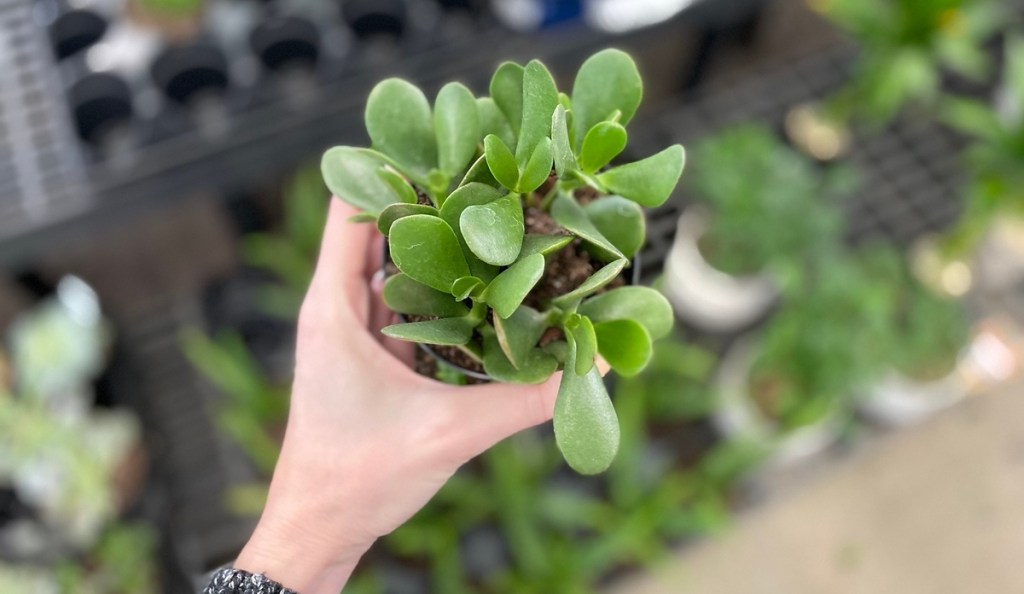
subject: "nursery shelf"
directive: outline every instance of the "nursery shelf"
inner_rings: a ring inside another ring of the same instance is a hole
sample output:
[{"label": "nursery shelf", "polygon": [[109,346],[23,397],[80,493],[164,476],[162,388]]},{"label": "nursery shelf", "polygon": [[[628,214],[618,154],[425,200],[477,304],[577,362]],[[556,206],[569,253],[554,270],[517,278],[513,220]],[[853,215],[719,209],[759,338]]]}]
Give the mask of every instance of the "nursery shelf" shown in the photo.
[{"label": "nursery shelf", "polygon": [[[720,26],[751,13],[764,0],[734,0],[696,3],[673,18],[656,25],[614,36],[590,29],[581,22],[569,22],[531,34],[511,33],[485,10],[471,27],[455,32],[421,31],[408,33],[391,53],[381,57],[353,42],[328,66],[319,65],[297,94],[287,95],[283,81],[264,73],[245,85],[229,86],[219,102],[187,108],[158,95],[162,92],[148,74],[127,79],[122,103],[138,112],[141,104],[154,113],[132,115],[126,132],[101,148],[79,137],[93,130],[74,120],[74,83],[94,73],[81,55],[55,61],[46,28],[38,25],[40,0],[0,0],[0,68],[16,74],[0,79],[0,265],[16,261],[47,245],[54,237],[87,232],[106,220],[127,217],[151,205],[209,189],[222,189],[262,183],[314,158],[331,144],[363,142],[361,104],[372,84],[388,75],[407,77],[431,92],[443,80],[458,78],[479,89],[486,88],[486,75],[500,59],[542,58],[557,72],[566,70],[596,49],[611,44],[653,49],[681,31]],[[239,58],[226,50],[228,72],[240,61],[253,69],[252,56]],[[434,0],[405,0],[411,8]]]}]

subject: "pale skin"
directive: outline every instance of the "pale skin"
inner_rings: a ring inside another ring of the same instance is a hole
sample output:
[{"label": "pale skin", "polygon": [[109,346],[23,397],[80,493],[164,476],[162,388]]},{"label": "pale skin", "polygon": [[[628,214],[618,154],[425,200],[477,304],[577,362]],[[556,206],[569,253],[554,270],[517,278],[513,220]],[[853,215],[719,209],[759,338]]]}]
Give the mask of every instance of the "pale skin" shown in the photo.
[{"label": "pale skin", "polygon": [[338,594],[360,558],[378,538],[393,531],[427,503],[460,466],[498,442],[523,429],[551,420],[560,374],[537,386],[488,385],[453,387],[416,374],[408,365],[415,345],[382,338],[378,329],[395,321],[378,298],[380,245],[374,225],[348,223],[347,219],[357,211],[336,199],[332,199],[316,271],[299,316],[295,376],[286,434],[266,506],[257,528],[235,563],[236,568],[264,575],[302,594]]}]

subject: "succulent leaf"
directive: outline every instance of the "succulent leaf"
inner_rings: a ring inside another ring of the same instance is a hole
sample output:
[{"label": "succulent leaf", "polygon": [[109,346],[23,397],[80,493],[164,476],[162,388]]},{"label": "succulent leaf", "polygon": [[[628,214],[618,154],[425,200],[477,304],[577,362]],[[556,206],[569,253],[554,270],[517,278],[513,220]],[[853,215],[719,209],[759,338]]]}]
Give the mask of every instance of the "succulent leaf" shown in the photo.
[{"label": "succulent leaf", "polygon": [[397,313],[445,318],[464,316],[469,313],[469,308],[454,300],[449,293],[441,292],[415,281],[403,273],[399,273],[388,278],[384,283],[382,291],[382,297],[388,308]]},{"label": "succulent leaf", "polygon": [[539,143],[550,136],[552,115],[558,103],[558,92],[551,74],[543,64],[536,60],[531,60],[526,66],[523,77],[522,123],[519,131],[515,155],[516,160],[521,168],[525,168]]},{"label": "succulent leaf", "polygon": [[552,203],[550,214],[554,220],[571,233],[581,238],[596,250],[601,259],[607,261],[625,257],[623,253],[607,238],[603,235],[589,218],[583,208],[571,197],[563,194],[556,197]]},{"label": "succulent leaf", "polygon": [[405,178],[388,167],[383,167],[377,170],[377,175],[394,190],[395,194],[399,196],[401,202],[412,204],[417,203],[417,195],[415,189],[409,184]]},{"label": "succulent leaf", "polygon": [[648,287],[628,286],[614,289],[586,300],[578,307],[578,313],[588,316],[594,321],[599,323],[608,321],[628,319],[636,321],[646,329],[654,341],[670,334],[674,321],[674,314],[671,306],[665,297],[656,290]]},{"label": "succulent leaf", "polygon": [[400,340],[419,343],[452,346],[459,346],[468,343],[472,337],[474,328],[477,322],[469,317],[458,317],[397,324],[384,327],[381,331],[386,336]]},{"label": "succulent leaf", "polygon": [[640,323],[629,319],[623,319],[596,323],[594,329],[597,341],[598,351],[614,370],[621,375],[627,377],[634,376],[644,369],[652,357],[653,351],[652,341],[649,333]]},{"label": "succulent leaf", "polygon": [[523,101],[524,67],[512,62],[503,62],[497,69],[490,82],[489,92],[494,102],[503,113],[514,134],[518,137],[523,115]]},{"label": "succulent leaf", "polygon": [[588,131],[584,139],[579,157],[579,165],[585,173],[593,173],[608,163],[623,151],[627,143],[627,133],[625,128],[617,122],[603,121],[598,123]]},{"label": "succulent leaf", "polygon": [[399,219],[408,216],[419,214],[433,216],[435,217],[439,216],[438,210],[432,206],[417,204],[398,203],[390,205],[383,210],[381,212],[377,219],[377,226],[382,235],[387,236],[393,223]]},{"label": "succulent leaf", "polygon": [[484,281],[474,276],[467,276],[457,279],[452,286],[451,293],[457,301],[463,301],[471,296],[480,292],[481,288],[485,286]]},{"label": "succulent leaf", "polygon": [[506,320],[497,315],[494,319],[494,326],[499,344],[509,362],[517,369],[521,368],[525,363],[530,352],[535,349],[537,343],[548,327],[548,316],[526,305],[522,305],[510,316]]},{"label": "succulent leaf", "polygon": [[389,156],[403,172],[418,183],[426,185],[430,171],[437,167],[438,157],[437,145],[429,102],[420,89],[407,81],[392,77],[377,84],[368,97],[365,115],[365,124],[374,148]]},{"label": "succulent leaf", "polygon": [[484,141],[485,155],[488,167],[496,180],[510,190],[515,190],[519,180],[519,172],[517,163],[511,151],[500,138],[492,134],[486,137]]},{"label": "succulent leaf", "polygon": [[542,185],[549,177],[552,167],[552,143],[550,138],[545,137],[537,144],[533,153],[521,174],[518,186],[518,191],[523,194],[530,194]]},{"label": "succulent leaf", "polygon": [[557,370],[558,362],[553,356],[543,350],[535,348],[528,351],[517,368],[508,360],[493,330],[485,330],[483,337],[483,363],[485,371],[495,380],[508,383],[523,384],[536,384],[544,382]]},{"label": "succulent leaf", "polygon": [[617,110],[621,113],[619,121],[624,127],[630,121],[641,101],[643,92],[643,85],[635,63],[629,55],[617,49],[607,49],[593,55],[582,64],[577,74],[572,91],[572,103],[575,131],[576,147],[579,148],[588,131],[599,122],[608,118]]},{"label": "succulent leaf", "polygon": [[475,156],[481,136],[481,120],[476,99],[468,88],[458,82],[452,82],[443,86],[436,97],[434,108],[434,126],[438,152],[438,162],[440,169],[450,179],[461,173]]},{"label": "succulent leaf", "polygon": [[601,376],[596,367],[592,367],[585,375],[578,375],[573,371],[576,365],[576,345],[570,338],[567,357],[555,406],[553,423],[557,444],[569,466],[581,474],[596,474],[608,469],[615,457],[619,447],[620,431],[617,417]]},{"label": "succulent leaf", "polygon": [[574,236],[568,235],[546,235],[529,233],[524,236],[522,248],[520,254],[520,259],[533,254],[541,254],[547,256],[560,250],[572,242]]},{"label": "succulent leaf", "polygon": [[676,144],[642,160],[618,166],[597,175],[597,179],[609,191],[620,195],[646,207],[658,207],[666,201],[678,182],[684,166],[685,154],[683,146]]},{"label": "succulent leaf", "polygon": [[515,145],[516,140],[516,136],[506,116],[491,97],[482,97],[477,99],[477,104],[481,125],[481,137],[491,134],[494,134],[501,138],[508,146]]},{"label": "succulent leaf", "polygon": [[598,341],[594,326],[589,318],[576,314],[570,314],[564,325],[566,331],[572,338],[571,342],[575,344],[575,364],[573,369],[577,375],[582,376],[588,373],[594,367],[594,361],[598,351]]},{"label": "succulent leaf", "polygon": [[511,265],[518,258],[524,237],[524,222],[522,206],[518,194],[510,194],[502,198],[483,205],[469,206],[463,210],[459,222],[461,232],[470,250],[484,262],[497,266]]},{"label": "succulent leaf", "polygon": [[553,304],[559,307],[568,307],[589,295],[599,290],[612,281],[621,273],[628,261],[624,259],[620,259],[604,266],[598,270],[586,280],[577,288],[552,300]]},{"label": "succulent leaf", "polygon": [[553,159],[556,172],[560,178],[565,178],[579,169],[569,135],[567,112],[564,106],[558,105],[553,113],[552,118],[551,136]]},{"label": "succulent leaf", "polygon": [[507,318],[511,316],[543,275],[545,264],[544,255],[534,254],[516,262],[492,280],[482,295],[482,300],[493,308],[495,313],[502,318]]},{"label": "succulent leaf", "polygon": [[455,232],[442,218],[428,215],[417,214],[398,219],[391,226],[389,238],[389,247],[392,260],[400,270],[414,280],[442,292],[449,292],[454,282],[460,278],[471,274]]},{"label": "succulent leaf", "polygon": [[385,157],[374,150],[344,146],[330,148],[322,157],[321,168],[325,183],[330,191],[337,197],[367,213],[377,216],[388,205],[404,201],[406,196],[395,191],[378,173],[390,164]]},{"label": "succulent leaf", "polygon": [[632,258],[644,244],[646,233],[646,222],[643,210],[637,203],[618,196],[611,195],[597,199],[584,206],[583,210],[600,233],[610,242],[627,258]]}]

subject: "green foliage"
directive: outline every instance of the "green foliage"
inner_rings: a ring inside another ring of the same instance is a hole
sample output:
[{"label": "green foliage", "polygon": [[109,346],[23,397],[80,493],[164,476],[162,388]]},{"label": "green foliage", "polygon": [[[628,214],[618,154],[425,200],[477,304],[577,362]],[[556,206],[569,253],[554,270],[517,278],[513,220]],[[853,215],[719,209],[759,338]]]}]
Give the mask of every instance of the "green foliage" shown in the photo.
[{"label": "green foliage", "polygon": [[851,84],[835,97],[832,107],[841,118],[859,114],[876,123],[883,124],[895,117],[908,102],[932,108],[940,95],[940,81],[945,69],[976,80],[982,77],[992,68],[982,45],[998,28],[1007,16],[1001,3],[995,0],[825,0],[815,4],[827,17],[851,35],[862,47]]},{"label": "green foliage", "polygon": [[876,379],[889,365],[887,349],[880,348],[890,330],[893,285],[888,278],[875,272],[875,263],[864,253],[833,253],[821,259],[823,263],[796,276],[785,286],[782,307],[769,321],[756,342],[754,363],[748,380],[751,394],[760,408],[784,429],[794,428],[814,422],[831,411],[848,409],[849,398],[859,388]]},{"label": "green foliage", "polygon": [[1008,37],[1006,44],[1006,59],[994,104],[964,97],[948,96],[943,98],[939,111],[940,118],[947,124],[974,139],[974,143],[966,152],[966,163],[969,176],[964,213],[955,228],[946,239],[945,247],[951,255],[962,256],[977,244],[995,217],[1005,214],[1020,216],[1024,211],[1024,133],[1024,37]]},{"label": "green foliage", "polygon": [[[652,339],[669,331],[672,319],[667,301],[655,292],[636,292],[630,287],[607,290],[642,246],[646,230],[642,208],[659,206],[671,195],[684,167],[684,149],[677,144],[638,162],[606,166],[626,148],[626,127],[642,98],[642,83],[632,58],[618,50],[604,50],[585,61],[576,78],[571,97],[559,92],[551,74],[541,62],[501,64],[490,81],[490,97],[475,98],[465,86],[453,82],[442,88],[432,108],[422,91],[400,78],[382,81],[368,96],[365,123],[374,148],[335,147],[322,160],[324,178],[333,192],[370,216],[388,237],[391,259],[403,275],[385,285],[385,300],[395,311],[434,318],[384,328],[386,335],[409,341],[460,346],[481,357],[484,370],[499,382],[540,383],[558,369],[564,369],[555,422],[558,442],[570,463],[581,472],[598,472],[609,464],[618,445],[613,410],[594,362],[602,352],[612,367],[626,374],[638,373],[650,357]],[[590,252],[600,263],[589,278],[534,307],[522,305],[545,277],[547,260],[573,242]],[[524,223],[526,206],[543,209],[561,229],[557,235],[530,234]],[[584,206],[576,199],[576,191],[587,186],[598,195]],[[540,339],[550,328],[563,338],[541,348]],[[433,206],[414,205],[415,188],[430,198]],[[621,303],[628,296],[640,297],[643,310]],[[591,301],[600,321],[583,314]]]},{"label": "green foliage", "polygon": [[699,243],[705,258],[720,271],[736,275],[764,272],[784,277],[790,270],[802,268],[809,257],[837,244],[840,239],[841,219],[835,195],[847,190],[850,174],[842,170],[823,174],[807,158],[784,145],[767,126],[745,124],[726,130],[703,142],[696,150],[693,188],[698,199],[707,204],[712,212],[709,224]]}]

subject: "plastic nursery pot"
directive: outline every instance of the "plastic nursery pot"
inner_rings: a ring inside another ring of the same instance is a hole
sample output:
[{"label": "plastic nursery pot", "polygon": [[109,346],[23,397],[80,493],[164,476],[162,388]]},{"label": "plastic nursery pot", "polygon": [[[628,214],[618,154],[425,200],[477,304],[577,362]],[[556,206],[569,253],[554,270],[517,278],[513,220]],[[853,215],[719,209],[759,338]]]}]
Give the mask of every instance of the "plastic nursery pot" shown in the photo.
[{"label": "plastic nursery pot", "polygon": [[280,72],[286,70],[297,69],[314,70],[320,57],[320,34],[315,24],[304,18],[293,16],[287,16],[263,22],[254,29],[250,38],[251,47],[266,70],[273,72]]},{"label": "plastic nursery pot", "polygon": [[959,362],[943,376],[935,379],[927,380],[916,379],[908,376],[895,369],[891,370],[879,381],[868,388],[857,403],[857,409],[863,416],[883,426],[896,427],[912,425],[923,421],[937,413],[963,400],[968,394],[969,387],[966,378],[961,370]]},{"label": "plastic nursery pot", "polygon": [[765,314],[778,299],[778,290],[773,281],[765,275],[738,277],[721,272],[705,260],[698,243],[708,226],[709,214],[703,208],[691,206],[685,209],[679,220],[673,243],[665,262],[663,291],[680,317],[700,329],[715,332],[731,332],[746,327]]},{"label": "plastic nursery pot", "polygon": [[167,47],[155,60],[151,69],[152,76],[157,85],[168,98],[180,104],[189,104],[204,96],[223,94],[227,89],[229,82],[227,60],[221,48],[207,42],[197,42],[185,45]]},{"label": "plastic nursery pot", "polygon": [[62,60],[78,53],[88,48],[101,39],[106,32],[108,27],[107,20],[95,12],[85,9],[71,9],[59,14],[50,26],[49,31],[57,59]]},{"label": "plastic nursery pot", "polygon": [[748,336],[735,341],[723,358],[714,382],[718,401],[711,415],[712,422],[718,432],[728,439],[744,441],[762,447],[767,455],[765,467],[783,468],[795,465],[822,452],[838,441],[842,428],[842,416],[836,407],[814,423],[786,431],[764,413],[754,400],[749,387],[750,374],[756,354],[754,340]]},{"label": "plastic nursery pot", "polygon": [[[491,377],[487,374],[479,371],[468,369],[443,357],[430,345],[423,343],[417,343],[418,348],[440,364],[471,378],[483,381],[492,381]],[[641,275],[641,256],[637,253],[633,258],[628,272],[624,272],[627,285],[639,285]],[[383,262],[391,263],[387,242],[383,243]],[[403,322],[409,321],[405,315],[398,314],[399,319]],[[383,275],[388,276],[387,263],[382,270]]]},{"label": "plastic nursery pot", "polygon": [[128,124],[133,116],[131,91],[127,83],[118,76],[108,73],[89,73],[71,86],[68,92],[68,96],[79,137],[93,145],[103,145],[105,139],[115,130]]},{"label": "plastic nursery pot", "polygon": [[364,40],[377,37],[390,37],[396,39],[401,38],[408,28],[409,20],[409,9],[405,0],[342,0],[341,11],[345,21],[356,36],[360,39]]}]

